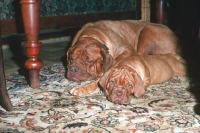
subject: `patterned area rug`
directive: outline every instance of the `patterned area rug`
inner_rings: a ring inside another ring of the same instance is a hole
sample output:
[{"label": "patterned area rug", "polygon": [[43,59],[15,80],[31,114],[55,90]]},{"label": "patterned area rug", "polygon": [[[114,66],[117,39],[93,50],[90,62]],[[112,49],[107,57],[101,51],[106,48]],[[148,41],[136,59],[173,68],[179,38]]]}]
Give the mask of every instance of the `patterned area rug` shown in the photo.
[{"label": "patterned area rug", "polygon": [[69,93],[70,89],[79,85],[64,78],[65,69],[60,62],[51,66],[45,67],[40,71],[41,87],[34,90],[29,87],[24,77],[17,73],[13,73],[6,77],[7,81],[7,87],[14,109],[12,112],[7,112],[2,108],[0,108],[0,132],[30,133],[34,132],[49,133],[142,133],[146,132],[167,133],[187,133],[195,133],[200,132],[200,116],[196,115],[193,110],[196,103],[193,95],[188,92],[189,87],[189,78],[185,77],[176,77],[167,82],[160,84],[150,86],[143,97],[139,99],[132,97],[131,103],[127,105],[121,105],[112,103],[106,100],[106,98],[100,89],[84,97],[76,98]]}]

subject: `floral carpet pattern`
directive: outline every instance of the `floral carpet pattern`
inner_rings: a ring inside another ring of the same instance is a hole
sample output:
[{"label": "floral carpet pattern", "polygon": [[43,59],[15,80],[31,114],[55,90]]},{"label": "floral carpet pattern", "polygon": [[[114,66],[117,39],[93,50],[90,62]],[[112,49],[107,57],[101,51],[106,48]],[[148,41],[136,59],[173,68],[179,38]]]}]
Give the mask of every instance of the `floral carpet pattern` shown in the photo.
[{"label": "floral carpet pattern", "polygon": [[65,70],[61,62],[54,65],[42,68],[40,73],[41,85],[40,89],[31,89],[23,76],[17,73],[13,73],[7,76],[7,87],[13,106],[14,110],[10,112],[6,112],[3,108],[0,107],[0,132],[29,133],[39,132],[44,133],[144,133],[148,132],[165,133],[200,133],[200,116],[195,114],[193,110],[196,103],[194,96],[188,92],[189,86],[189,77],[176,77],[167,82],[149,86],[144,96],[138,99],[133,96],[130,104],[124,105],[115,104],[108,101],[100,89],[83,97],[76,98],[69,93],[70,89],[79,85],[64,78]]}]

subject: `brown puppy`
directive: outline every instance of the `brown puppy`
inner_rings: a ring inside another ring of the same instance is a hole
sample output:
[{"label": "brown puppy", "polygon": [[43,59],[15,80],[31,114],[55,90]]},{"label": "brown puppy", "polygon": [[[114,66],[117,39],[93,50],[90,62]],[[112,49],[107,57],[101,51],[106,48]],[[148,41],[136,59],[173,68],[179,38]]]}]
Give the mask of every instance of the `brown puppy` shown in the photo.
[{"label": "brown puppy", "polygon": [[[72,42],[72,46],[67,52],[67,79],[74,81],[79,83],[83,81],[94,80],[99,78],[114,64],[116,60],[127,57],[133,55],[161,54],[170,53],[176,54],[181,52],[179,51],[177,39],[173,32],[167,27],[163,25],[144,22],[140,21],[131,20],[115,21],[111,21],[108,20],[104,21],[100,21],[84,25],[80,31],[76,35]],[[87,89],[89,90],[87,91],[84,90],[86,87],[78,87],[71,90],[72,95],[78,95],[80,96],[88,93],[94,90]]]},{"label": "brown puppy", "polygon": [[104,76],[100,78],[99,83],[100,87],[103,88],[104,91],[109,101],[116,103],[123,103],[121,104],[128,103],[130,100],[130,95],[134,93],[134,96],[138,98],[142,96],[144,94],[147,87],[152,84],[156,84],[167,81],[174,77],[175,76],[182,76],[186,75],[186,67],[184,62],[179,56],[171,54],[166,54],[164,55],[153,55],[133,56],[129,57],[116,63],[110,70],[106,72]]}]

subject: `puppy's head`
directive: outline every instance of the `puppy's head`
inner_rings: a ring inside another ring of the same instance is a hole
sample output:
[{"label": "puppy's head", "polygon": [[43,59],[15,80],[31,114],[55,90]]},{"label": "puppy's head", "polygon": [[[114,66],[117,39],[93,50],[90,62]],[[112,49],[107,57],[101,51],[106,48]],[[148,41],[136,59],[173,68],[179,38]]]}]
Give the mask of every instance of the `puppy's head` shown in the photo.
[{"label": "puppy's head", "polygon": [[114,61],[112,57],[109,53],[108,50],[105,45],[94,39],[85,37],[84,38],[80,38],[75,44],[75,45],[70,48],[69,49],[67,52],[67,77],[68,79],[79,83],[83,81],[93,80],[100,77],[112,66],[113,62]]},{"label": "puppy's head", "polygon": [[100,86],[104,91],[106,95],[108,100],[114,103],[116,103],[125,104],[130,102],[130,97],[134,92],[135,97],[139,98],[140,97],[145,93],[144,86],[141,78],[137,73],[137,72],[132,69],[128,67],[120,67],[116,68],[113,68],[111,69],[107,72],[105,74],[102,78],[100,78],[99,84]]}]

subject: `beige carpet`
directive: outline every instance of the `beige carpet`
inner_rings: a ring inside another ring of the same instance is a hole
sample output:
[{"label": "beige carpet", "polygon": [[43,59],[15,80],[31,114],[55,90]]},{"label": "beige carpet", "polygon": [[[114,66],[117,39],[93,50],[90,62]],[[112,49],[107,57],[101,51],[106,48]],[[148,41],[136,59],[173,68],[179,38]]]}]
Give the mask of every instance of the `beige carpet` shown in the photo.
[{"label": "beige carpet", "polygon": [[196,104],[194,97],[188,90],[190,87],[189,82],[189,78],[185,77],[176,77],[167,82],[160,84],[150,86],[145,94],[142,98],[137,99],[133,96],[130,104],[126,105],[119,105],[107,101],[103,93],[99,90],[83,97],[77,98],[68,93],[73,86],[78,86],[78,84],[71,82],[64,78],[65,69],[60,62],[51,66],[43,68],[40,73],[41,83],[41,88],[33,90],[29,87],[24,77],[17,73],[13,73],[7,76],[7,87],[14,109],[12,112],[7,112],[2,108],[0,108],[0,132],[29,133],[35,132],[48,133],[144,133],[148,132],[165,133],[200,133],[200,117],[194,113],[194,107]]}]

